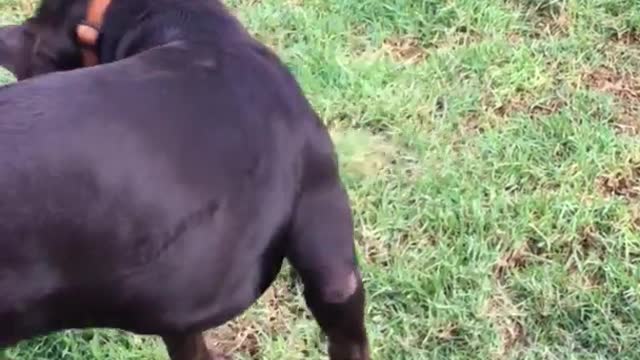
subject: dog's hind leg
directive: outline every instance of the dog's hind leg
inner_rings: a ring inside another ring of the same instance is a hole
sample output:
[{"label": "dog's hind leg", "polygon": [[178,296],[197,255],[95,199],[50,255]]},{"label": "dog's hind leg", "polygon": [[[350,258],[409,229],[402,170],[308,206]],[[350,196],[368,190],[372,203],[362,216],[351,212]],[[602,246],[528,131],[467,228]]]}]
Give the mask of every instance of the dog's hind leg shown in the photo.
[{"label": "dog's hind leg", "polygon": [[219,355],[214,355],[206,346],[203,335],[199,332],[194,334],[186,335],[166,335],[162,337],[165,344],[171,360],[226,360],[226,357]]},{"label": "dog's hind leg", "polygon": [[369,350],[364,317],[365,295],[360,272],[357,265],[354,246],[352,217],[346,193],[339,183],[334,182],[310,191],[304,191],[299,198],[293,219],[287,256],[292,265],[302,278],[306,302],[315,318],[328,338],[330,360],[369,360]]}]

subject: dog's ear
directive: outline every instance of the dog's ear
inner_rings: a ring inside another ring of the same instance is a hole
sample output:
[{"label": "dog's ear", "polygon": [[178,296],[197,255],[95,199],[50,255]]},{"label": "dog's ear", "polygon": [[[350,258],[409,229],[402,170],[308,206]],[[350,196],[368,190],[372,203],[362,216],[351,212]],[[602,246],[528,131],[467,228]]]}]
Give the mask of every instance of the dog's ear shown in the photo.
[{"label": "dog's ear", "polygon": [[9,25],[0,27],[0,65],[16,75],[22,65],[22,62],[26,59],[22,59],[27,42],[26,29],[24,25]]}]

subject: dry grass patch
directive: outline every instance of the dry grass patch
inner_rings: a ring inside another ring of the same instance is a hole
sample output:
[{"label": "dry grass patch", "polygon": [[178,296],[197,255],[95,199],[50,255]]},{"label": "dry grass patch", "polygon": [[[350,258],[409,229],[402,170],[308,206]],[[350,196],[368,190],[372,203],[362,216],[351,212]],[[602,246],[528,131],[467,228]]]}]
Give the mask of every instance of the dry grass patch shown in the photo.
[{"label": "dry grass patch", "polygon": [[415,37],[392,37],[394,38],[389,38],[384,41],[383,48],[384,53],[398,63],[413,65],[421,62],[427,57],[427,51],[421,44],[419,39]]},{"label": "dry grass patch", "polygon": [[524,268],[531,262],[533,254],[530,249],[529,244],[525,242],[520,246],[505,253],[500,257],[494,266],[493,271],[494,279],[499,283],[503,283],[508,274],[515,270]]},{"label": "dry grass patch", "polygon": [[568,11],[566,2],[554,0],[511,0],[524,14],[529,23],[533,24],[533,30],[532,37],[536,38],[547,37],[564,37],[570,35],[570,30],[574,22],[571,15]]},{"label": "dry grass patch", "polygon": [[331,133],[332,138],[335,143],[339,157],[340,164],[347,174],[357,177],[369,177],[378,175],[393,162],[398,152],[398,150],[396,146],[381,136],[377,135],[365,130],[356,130],[358,129],[345,130],[333,129]]},{"label": "dry grass patch", "polygon": [[551,15],[539,16],[535,22],[535,27],[536,35],[540,37],[544,36],[548,37],[552,36],[559,37],[567,36],[569,33],[573,22],[567,11],[562,10],[557,14]]},{"label": "dry grass patch", "polygon": [[527,93],[520,93],[503,100],[497,100],[493,95],[488,94],[482,98],[482,104],[483,112],[490,117],[498,119],[507,119],[519,114],[523,114],[532,117],[548,116],[558,112],[567,105],[566,100],[558,96],[553,96],[537,99],[535,95]]},{"label": "dry grass patch", "polygon": [[605,67],[601,67],[585,74],[583,78],[587,85],[594,90],[608,93],[613,95],[622,100],[635,102],[640,101],[640,81],[637,77],[627,73],[622,74],[613,69]]},{"label": "dry grass patch", "polygon": [[638,198],[640,195],[640,164],[636,163],[627,168],[613,172],[615,173],[600,176],[597,180],[597,186],[601,193],[607,196],[613,196],[622,197],[626,199],[631,200]]},{"label": "dry grass patch", "polygon": [[392,259],[392,252],[388,244],[381,240],[378,235],[366,227],[361,228],[363,229],[359,229],[357,237],[358,246],[360,246],[362,250],[363,261],[366,263],[382,267],[388,267]]},{"label": "dry grass patch", "polygon": [[506,289],[500,286],[498,286],[494,294],[489,300],[482,314],[491,321],[498,335],[499,343],[498,347],[493,355],[493,359],[500,360],[505,359],[511,359],[522,351],[527,344],[527,331],[521,319],[524,315],[513,302]]},{"label": "dry grass patch", "polygon": [[290,292],[280,280],[275,285],[269,288],[257,303],[253,305],[251,309],[260,309],[258,317],[248,312],[235,320],[207,333],[206,339],[208,347],[214,351],[229,356],[242,353],[254,359],[261,359],[260,336],[265,333],[282,335],[289,332],[289,323],[291,319],[297,317],[296,311],[288,306],[295,303]]},{"label": "dry grass patch", "polygon": [[500,343],[493,356],[493,359],[510,359],[522,352],[527,345],[527,331],[521,319],[524,315],[513,301],[509,294],[506,284],[509,274],[520,269],[523,269],[534,263],[534,253],[527,241],[519,246],[504,253],[498,260],[493,268],[493,275],[495,291],[489,300],[483,312],[484,316],[490,320],[497,332]]},{"label": "dry grass patch", "polygon": [[592,90],[611,95],[615,97],[618,108],[617,117],[614,125],[618,131],[630,134],[638,134],[640,129],[640,80],[637,75],[626,73],[621,73],[613,69],[605,67],[601,67],[592,71],[588,72],[583,75],[583,80],[587,86]]},{"label": "dry grass patch", "polygon": [[503,118],[510,117],[514,114],[518,113],[525,112],[529,106],[530,99],[528,99],[525,95],[521,94],[509,98],[505,101],[498,103],[492,103],[492,101],[488,101],[486,105],[489,109],[491,111],[498,116]]}]

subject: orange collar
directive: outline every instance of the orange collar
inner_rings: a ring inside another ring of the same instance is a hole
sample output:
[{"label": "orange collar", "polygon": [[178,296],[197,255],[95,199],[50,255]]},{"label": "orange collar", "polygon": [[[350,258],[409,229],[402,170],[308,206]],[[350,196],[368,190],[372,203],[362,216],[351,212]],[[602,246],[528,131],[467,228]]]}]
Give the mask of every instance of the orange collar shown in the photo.
[{"label": "orange collar", "polygon": [[76,27],[76,34],[80,43],[82,46],[83,65],[87,67],[96,65],[99,63],[99,59],[95,49],[106,11],[111,3],[111,0],[89,0],[85,20]]}]

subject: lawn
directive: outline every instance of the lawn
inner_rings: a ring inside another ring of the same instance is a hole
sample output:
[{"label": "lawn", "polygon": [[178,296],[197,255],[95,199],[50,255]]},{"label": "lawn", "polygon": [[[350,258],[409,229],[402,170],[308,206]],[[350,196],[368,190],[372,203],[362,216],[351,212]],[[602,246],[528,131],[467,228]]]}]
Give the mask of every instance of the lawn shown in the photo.
[{"label": "lawn", "polygon": [[[640,359],[640,42],[640,0],[231,0],[227,1],[252,33],[275,49],[295,73],[312,102],[333,133],[354,210],[358,246],[368,294],[367,319],[374,359]],[[285,270],[275,286],[240,319],[210,334],[210,344],[235,354],[238,359],[326,359],[324,340],[304,305],[300,288]],[[139,360],[166,357],[162,344],[155,338],[137,337],[112,331],[87,331],[59,334],[29,341],[6,351],[8,359]],[[0,0],[0,21],[14,22],[33,9],[23,0]]]}]

